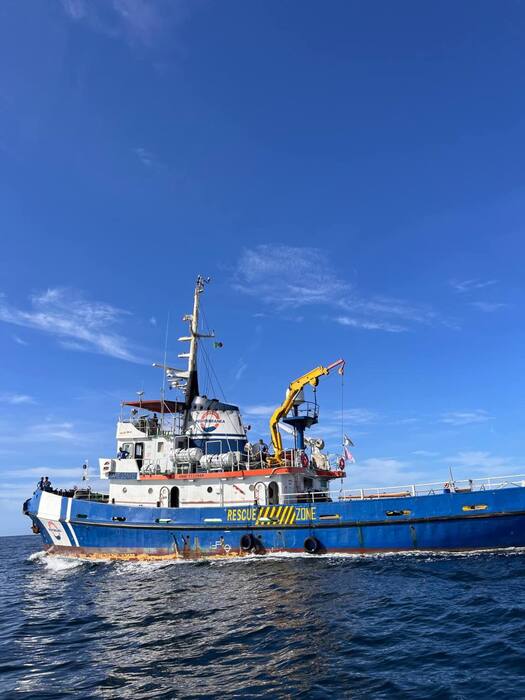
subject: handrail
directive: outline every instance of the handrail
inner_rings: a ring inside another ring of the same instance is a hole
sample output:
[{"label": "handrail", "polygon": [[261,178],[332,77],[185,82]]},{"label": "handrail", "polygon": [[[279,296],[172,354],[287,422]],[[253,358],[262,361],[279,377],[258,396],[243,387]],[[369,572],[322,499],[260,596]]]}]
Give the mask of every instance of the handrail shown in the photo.
[{"label": "handrail", "polygon": [[[312,503],[329,501],[333,502],[351,500],[370,500],[375,499],[413,497],[446,493],[447,483],[451,493],[481,492],[490,489],[496,489],[512,487],[525,488],[525,474],[518,475],[507,475],[474,479],[455,480],[454,482],[436,482],[424,483],[401,486],[379,487],[333,490],[313,490],[301,492],[287,493],[282,496],[283,503],[311,502]],[[468,488],[461,488],[464,483]]]}]

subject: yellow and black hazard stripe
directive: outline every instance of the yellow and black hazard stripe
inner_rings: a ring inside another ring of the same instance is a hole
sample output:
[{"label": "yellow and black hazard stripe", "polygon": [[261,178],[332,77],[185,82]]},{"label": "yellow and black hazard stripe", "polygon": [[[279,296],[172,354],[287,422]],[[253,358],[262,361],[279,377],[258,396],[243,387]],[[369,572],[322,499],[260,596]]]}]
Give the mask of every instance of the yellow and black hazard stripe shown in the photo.
[{"label": "yellow and black hazard stripe", "polygon": [[296,510],[294,506],[266,506],[259,509],[255,526],[282,525],[290,525],[295,523],[297,515]]}]

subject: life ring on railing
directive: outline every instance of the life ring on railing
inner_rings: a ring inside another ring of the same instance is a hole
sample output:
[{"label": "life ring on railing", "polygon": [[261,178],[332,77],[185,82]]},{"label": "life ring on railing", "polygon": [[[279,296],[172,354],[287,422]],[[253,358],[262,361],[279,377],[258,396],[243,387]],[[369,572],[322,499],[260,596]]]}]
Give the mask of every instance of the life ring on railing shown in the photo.
[{"label": "life ring on railing", "polygon": [[307,467],[309,466],[309,460],[307,455],[305,454],[307,453],[302,452],[300,457],[301,465],[306,468]]},{"label": "life ring on railing", "polygon": [[345,459],[342,457],[341,456],[338,463],[339,469],[344,470],[345,466]]},{"label": "life ring on railing", "polygon": [[305,539],[304,544],[305,551],[310,554],[316,554],[322,552],[322,546],[318,539],[312,536],[310,536]]}]

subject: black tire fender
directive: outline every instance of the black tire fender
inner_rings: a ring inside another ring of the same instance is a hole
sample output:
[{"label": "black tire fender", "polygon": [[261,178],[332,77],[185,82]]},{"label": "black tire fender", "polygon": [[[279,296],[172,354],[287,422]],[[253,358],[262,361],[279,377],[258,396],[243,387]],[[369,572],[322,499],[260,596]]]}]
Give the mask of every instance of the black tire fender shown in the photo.
[{"label": "black tire fender", "polygon": [[316,554],[322,552],[322,546],[318,539],[312,536],[310,536],[305,539],[304,544],[304,548],[307,553],[312,554]]},{"label": "black tire fender", "polygon": [[255,537],[250,533],[245,533],[240,540],[240,547],[242,551],[247,552],[252,551],[256,547],[257,543]]}]

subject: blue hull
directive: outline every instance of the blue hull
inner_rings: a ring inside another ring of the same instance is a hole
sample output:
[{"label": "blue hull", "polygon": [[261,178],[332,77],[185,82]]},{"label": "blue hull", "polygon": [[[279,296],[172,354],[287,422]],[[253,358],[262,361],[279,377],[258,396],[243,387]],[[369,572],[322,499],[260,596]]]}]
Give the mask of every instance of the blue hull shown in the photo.
[{"label": "blue hull", "polygon": [[24,510],[42,536],[46,549],[67,554],[115,556],[185,556],[189,557],[279,551],[304,552],[305,548],[316,553],[439,550],[470,550],[525,546],[525,487],[410,497],[256,507],[223,508],[219,507],[180,508],[131,507],[63,497],[37,491],[24,505]]}]

